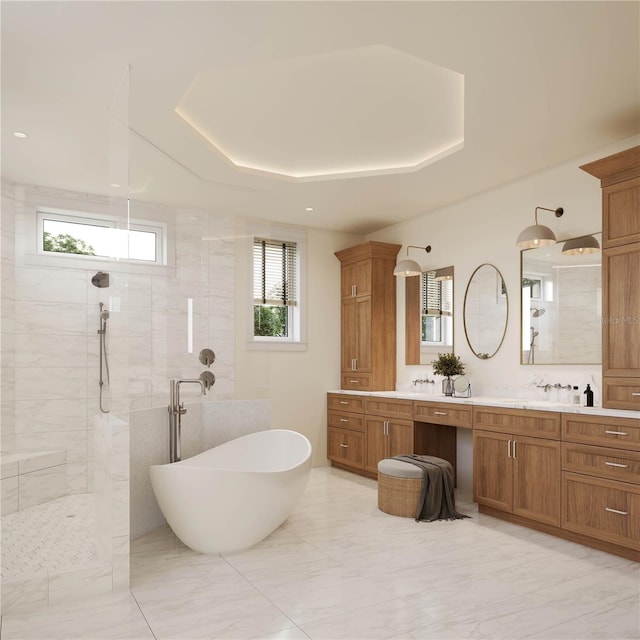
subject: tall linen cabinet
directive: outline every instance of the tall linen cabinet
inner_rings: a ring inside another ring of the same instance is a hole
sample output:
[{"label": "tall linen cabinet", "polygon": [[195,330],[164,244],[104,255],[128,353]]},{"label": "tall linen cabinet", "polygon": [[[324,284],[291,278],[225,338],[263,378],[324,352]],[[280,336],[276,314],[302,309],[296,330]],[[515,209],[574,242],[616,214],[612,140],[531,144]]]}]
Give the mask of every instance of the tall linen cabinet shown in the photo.
[{"label": "tall linen cabinet", "polygon": [[396,367],[396,279],[393,272],[396,262],[396,257],[401,245],[371,241],[336,252],[336,257],[341,261],[341,388],[347,390],[378,391],[395,389]]},{"label": "tall linen cabinet", "polygon": [[583,170],[600,179],[602,189],[603,241],[602,368],[603,381],[602,398],[603,407],[608,408],[640,410],[640,145],[582,166]]}]

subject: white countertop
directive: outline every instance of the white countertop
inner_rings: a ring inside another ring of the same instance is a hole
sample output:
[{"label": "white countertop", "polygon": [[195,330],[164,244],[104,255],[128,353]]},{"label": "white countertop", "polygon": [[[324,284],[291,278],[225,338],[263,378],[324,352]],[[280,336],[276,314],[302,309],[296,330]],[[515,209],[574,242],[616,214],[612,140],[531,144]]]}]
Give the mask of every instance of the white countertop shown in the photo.
[{"label": "white countertop", "polygon": [[547,401],[510,398],[504,398],[481,396],[466,398],[460,398],[435,394],[395,391],[365,391],[329,390],[328,393],[389,398],[409,400],[419,400],[431,402],[442,402],[469,405],[493,406],[507,408],[539,410],[627,418],[640,420],[640,411],[613,409],[608,409],[600,407],[587,407],[564,403],[555,403]]}]

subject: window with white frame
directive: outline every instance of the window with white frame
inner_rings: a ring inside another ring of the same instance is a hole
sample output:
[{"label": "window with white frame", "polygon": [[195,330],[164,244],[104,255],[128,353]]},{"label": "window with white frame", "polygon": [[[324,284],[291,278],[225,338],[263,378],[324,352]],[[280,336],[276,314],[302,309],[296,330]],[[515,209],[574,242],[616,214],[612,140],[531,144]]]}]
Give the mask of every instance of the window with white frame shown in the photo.
[{"label": "window with white frame", "polygon": [[267,349],[302,350],[306,347],[303,296],[303,282],[306,241],[305,231],[270,226],[266,234],[257,233],[252,236],[251,261],[251,316],[249,332],[249,348]]},{"label": "window with white frame", "polygon": [[437,279],[435,271],[422,272],[421,279],[421,342],[423,346],[451,346],[453,339],[453,279]]},{"label": "window with white frame", "polygon": [[37,211],[37,253],[45,255],[70,255],[92,259],[114,259],[158,265],[166,264],[166,225],[157,222],[131,221],[127,226],[126,221],[114,217],[63,211],[43,208]]}]

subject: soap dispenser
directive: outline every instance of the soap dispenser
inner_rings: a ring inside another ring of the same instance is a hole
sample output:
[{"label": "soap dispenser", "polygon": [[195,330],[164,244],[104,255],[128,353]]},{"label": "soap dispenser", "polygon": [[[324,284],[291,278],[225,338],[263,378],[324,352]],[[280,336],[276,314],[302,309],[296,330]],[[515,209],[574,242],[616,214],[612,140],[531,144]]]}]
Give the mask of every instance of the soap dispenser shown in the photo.
[{"label": "soap dispenser", "polygon": [[584,393],[586,396],[586,404],[585,406],[589,407],[593,407],[594,405],[594,394],[590,387],[590,384],[587,384]]},{"label": "soap dispenser", "polygon": [[572,404],[576,405],[580,405],[580,395],[578,386],[573,386],[572,399]]}]

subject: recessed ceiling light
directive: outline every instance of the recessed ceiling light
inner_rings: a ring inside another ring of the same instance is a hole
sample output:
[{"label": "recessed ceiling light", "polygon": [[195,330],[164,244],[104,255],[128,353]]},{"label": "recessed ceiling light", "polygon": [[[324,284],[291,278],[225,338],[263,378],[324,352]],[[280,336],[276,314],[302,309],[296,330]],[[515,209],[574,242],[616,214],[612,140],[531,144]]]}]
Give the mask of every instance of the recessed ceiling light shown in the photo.
[{"label": "recessed ceiling light", "polygon": [[110,183],[110,186],[113,188],[120,188],[121,185],[117,183]]},{"label": "recessed ceiling light", "polygon": [[14,131],[13,134],[16,138],[24,139],[28,138],[28,134],[25,133],[20,131]]},{"label": "recessed ceiling light", "polygon": [[312,207],[305,207],[304,211],[305,210],[307,212],[313,212],[314,210],[314,208]]}]

